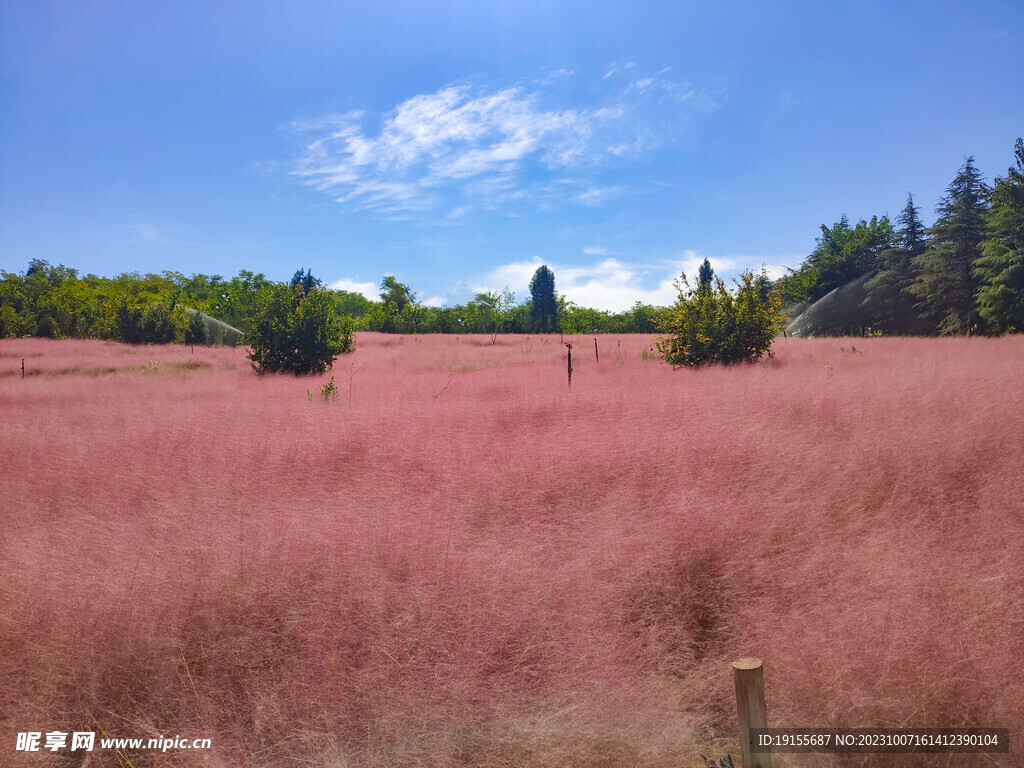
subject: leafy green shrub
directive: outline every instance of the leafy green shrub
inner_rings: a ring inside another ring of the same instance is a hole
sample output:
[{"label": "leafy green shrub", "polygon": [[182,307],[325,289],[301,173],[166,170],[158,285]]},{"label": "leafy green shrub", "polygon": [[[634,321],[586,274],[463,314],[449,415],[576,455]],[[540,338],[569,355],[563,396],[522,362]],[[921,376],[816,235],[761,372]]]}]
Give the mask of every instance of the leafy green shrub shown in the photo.
[{"label": "leafy green shrub", "polygon": [[759,282],[752,272],[746,271],[741,277],[735,294],[729,292],[722,281],[716,278],[713,284],[704,281],[695,288],[690,285],[684,273],[676,284],[680,294],[676,303],[660,316],[659,330],[668,336],[658,340],[657,345],[662,357],[673,366],[698,366],[709,363],[729,364],[738,362],[759,360],[770,348],[773,338],[785,326],[781,311],[781,297],[776,293],[759,289]]},{"label": "leafy green shrub", "polygon": [[184,332],[184,343],[190,345],[200,344],[201,345],[206,345],[210,343],[210,336],[209,329],[205,320],[200,312],[191,310],[188,314],[187,325]]},{"label": "leafy green shrub", "polygon": [[355,351],[355,324],[354,319],[350,316],[344,316],[339,319],[340,345],[339,354],[346,354]]},{"label": "leafy green shrub", "polygon": [[334,381],[333,375],[328,382],[320,387],[321,398],[326,402],[337,399],[339,393],[337,386]]},{"label": "leafy green shrub", "polygon": [[116,332],[118,340],[132,344],[165,344],[180,341],[187,326],[187,320],[181,307],[174,307],[161,300],[143,301],[133,297],[125,297],[118,304],[116,310]]},{"label": "leafy green shrub", "polygon": [[334,303],[329,293],[313,286],[307,292],[301,284],[267,286],[260,291],[247,340],[251,349],[248,356],[256,373],[275,372],[288,372],[296,374],[320,374],[330,367],[338,354],[354,351],[354,336],[351,322],[337,317]]},{"label": "leafy green shrub", "polygon": [[23,336],[30,335],[32,330],[32,324],[30,320],[21,315],[11,306],[0,306],[0,338],[12,338]]}]

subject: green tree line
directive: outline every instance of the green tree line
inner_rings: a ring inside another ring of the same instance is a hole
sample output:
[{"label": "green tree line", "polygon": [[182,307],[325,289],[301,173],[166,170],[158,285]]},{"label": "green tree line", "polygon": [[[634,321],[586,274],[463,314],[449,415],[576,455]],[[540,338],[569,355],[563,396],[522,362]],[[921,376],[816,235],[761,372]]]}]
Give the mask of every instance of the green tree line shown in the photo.
[{"label": "green tree line", "polygon": [[43,260],[32,260],[23,275],[0,270],[0,338],[25,336],[103,339],[134,343],[202,342],[207,336],[200,328],[196,310],[245,331],[257,305],[257,296],[273,284],[262,275],[245,271],[228,281],[218,276],[194,275],[187,277],[180,273],[166,271],[160,274],[125,273],[112,278],[90,275],[79,277],[77,270],[62,265],[54,266]]},{"label": "green tree line", "polygon": [[989,188],[971,157],[966,160],[937,205],[935,224],[926,229],[911,194],[894,223],[886,216],[862,220],[852,226],[845,215],[831,227],[823,225],[814,250],[801,265],[777,282],[790,317],[831,294],[837,299],[816,317],[817,329],[821,333],[950,334],[1003,333],[1024,330],[1024,140],[1016,140],[1013,166]]},{"label": "green tree line", "polygon": [[[354,292],[327,289],[301,269],[290,284],[270,281],[262,274],[242,270],[233,278],[165,271],[159,274],[125,273],[112,278],[78,275],[77,269],[33,259],[24,273],[0,272],[0,338],[28,336],[108,339],[132,343],[202,343],[210,339],[201,322],[203,314],[249,334],[277,291],[299,281],[305,294],[315,287],[317,304],[331,303],[334,317],[345,318],[346,329],[395,333],[503,334],[563,332],[569,334],[634,333],[657,334],[671,311],[639,302],[623,313],[580,307],[556,292],[554,274],[546,265],[538,268],[530,285],[530,295],[520,302],[509,290],[481,292],[462,305],[435,307],[421,303],[413,290],[390,275],[383,277],[378,301]],[[814,250],[800,266],[768,287],[764,275],[756,277],[760,295],[769,287],[782,298],[784,312],[792,319],[809,307],[818,307],[816,333],[955,334],[1024,331],[1024,141],[1017,139],[1013,166],[989,188],[970,157],[939,200],[935,224],[926,229],[911,195],[894,222],[885,215],[851,224],[845,215],[831,227],[823,225]],[[698,281],[707,286],[711,276],[709,265]],[[845,300],[830,303],[827,297],[841,295]]]},{"label": "green tree line", "polygon": [[208,340],[197,313],[203,313],[249,335],[268,304],[285,287],[300,285],[306,294],[313,288],[333,305],[333,315],[349,319],[351,329],[392,333],[471,333],[482,334],[556,332],[573,333],[656,333],[660,308],[638,302],[629,310],[616,313],[577,306],[554,291],[554,274],[544,266],[529,298],[520,303],[510,290],[477,293],[469,302],[449,308],[422,305],[413,290],[390,275],[383,277],[379,301],[371,300],[358,293],[324,288],[312,275],[300,270],[289,284],[270,281],[263,274],[244,271],[232,278],[165,271],[159,274],[125,273],[112,278],[79,275],[76,269],[33,259],[24,273],[0,272],[0,338],[31,336],[55,338],[92,338],[134,343],[202,343]]}]

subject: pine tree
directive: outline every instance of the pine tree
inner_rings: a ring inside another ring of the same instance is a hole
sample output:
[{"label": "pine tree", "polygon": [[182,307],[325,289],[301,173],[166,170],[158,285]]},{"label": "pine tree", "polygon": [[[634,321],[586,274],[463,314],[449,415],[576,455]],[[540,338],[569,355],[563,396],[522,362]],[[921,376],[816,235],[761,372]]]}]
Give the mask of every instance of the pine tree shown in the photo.
[{"label": "pine tree", "polygon": [[915,206],[912,194],[908,193],[907,202],[902,212],[897,218],[898,229],[897,236],[899,245],[903,252],[913,259],[923,253],[927,245],[927,232],[919,217],[919,207]]},{"label": "pine tree", "polygon": [[990,191],[970,156],[946,191],[936,210],[938,218],[930,231],[930,243],[924,252],[912,261],[918,275],[908,290],[918,300],[916,306],[923,316],[934,322],[940,334],[958,334],[975,332],[981,319],[974,299],[980,281],[974,275],[975,263],[981,254],[981,244],[986,234],[985,222]]},{"label": "pine tree", "polygon": [[991,198],[991,206],[988,217],[988,236],[982,246],[982,256],[976,261],[974,274],[981,282],[976,298],[978,313],[993,332],[1024,331],[1024,141],[1018,137],[1015,147],[1016,168],[1011,166],[1006,177],[996,179]]},{"label": "pine tree", "polygon": [[300,286],[304,296],[309,294],[314,287],[321,287],[322,284],[320,280],[312,275],[311,270],[305,270],[300,268],[294,274],[290,282],[290,286]]},{"label": "pine tree", "polygon": [[535,272],[529,286],[532,298],[531,309],[531,314],[536,330],[542,333],[558,332],[559,328],[558,315],[558,304],[555,292],[555,280],[553,272],[546,266],[542,264]]},{"label": "pine tree", "polygon": [[913,261],[925,251],[927,245],[926,230],[919,218],[919,208],[915,206],[912,195],[908,194],[907,203],[897,218],[896,242],[894,247],[883,251],[880,257],[881,268],[865,285],[866,296],[863,305],[872,317],[872,326],[887,333],[904,333],[923,332],[927,329],[921,322],[914,310],[912,296],[905,291],[913,283],[915,275]]},{"label": "pine tree", "polygon": [[711,290],[714,276],[713,270],[708,259],[705,258],[698,271],[698,292],[707,292]]}]

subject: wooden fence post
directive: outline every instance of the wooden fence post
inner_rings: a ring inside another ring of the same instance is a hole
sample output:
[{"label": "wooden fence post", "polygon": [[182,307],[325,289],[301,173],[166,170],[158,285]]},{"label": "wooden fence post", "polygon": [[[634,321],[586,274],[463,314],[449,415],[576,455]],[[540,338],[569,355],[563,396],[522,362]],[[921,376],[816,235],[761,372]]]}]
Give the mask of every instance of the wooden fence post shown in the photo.
[{"label": "wooden fence post", "polygon": [[598,341],[595,337],[594,341],[595,349],[595,360],[598,364],[599,362]]},{"label": "wooden fence post", "polygon": [[762,665],[760,658],[743,658],[732,663],[736,694],[742,764],[742,768],[771,768],[771,753],[752,753],[751,749],[753,745],[750,734],[751,728],[767,728]]},{"label": "wooden fence post", "polygon": [[566,343],[568,350],[568,385],[571,389],[571,384],[572,368],[571,361],[572,343]]}]

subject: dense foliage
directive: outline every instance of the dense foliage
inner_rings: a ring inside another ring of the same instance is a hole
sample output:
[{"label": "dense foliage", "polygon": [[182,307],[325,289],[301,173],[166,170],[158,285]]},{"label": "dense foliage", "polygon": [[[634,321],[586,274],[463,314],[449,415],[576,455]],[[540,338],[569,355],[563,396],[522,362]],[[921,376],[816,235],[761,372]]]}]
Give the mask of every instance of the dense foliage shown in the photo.
[{"label": "dense foliage", "polygon": [[967,333],[978,330],[980,321],[975,298],[980,286],[974,272],[974,266],[981,254],[981,246],[986,234],[986,219],[989,191],[973,162],[973,158],[969,158],[953,180],[937,208],[938,218],[931,229],[928,246],[922,254],[913,260],[917,275],[912,285],[906,290],[918,299],[917,307],[923,317],[933,322],[941,334]]},{"label": "dense foliage", "polygon": [[[187,277],[175,272],[142,275],[134,272],[107,279],[92,275],[80,278],[74,269],[33,260],[25,274],[0,272],[0,338],[31,336],[104,339],[140,343],[184,342],[193,344],[220,343],[221,336],[200,330],[196,312],[246,333],[250,331],[261,292],[276,285],[261,274],[244,271],[232,279],[198,274]],[[409,287],[388,274],[382,281],[379,302],[357,293],[315,286],[328,297],[337,317],[349,317],[356,330],[396,333],[508,334],[537,332],[538,325],[531,298],[519,304],[511,290],[480,292],[464,305],[438,307],[422,305]],[[579,306],[557,294],[554,320],[549,317],[541,323],[574,334],[634,333],[655,334],[659,308],[639,302],[626,311],[616,313]],[[289,284],[312,288],[316,279],[300,269]]]},{"label": "dense foliage", "polygon": [[341,353],[353,351],[354,345],[352,326],[336,316],[333,300],[327,293],[319,289],[315,281],[298,279],[287,285],[278,285],[261,289],[257,299],[257,308],[246,340],[251,348],[248,356],[254,370],[259,373],[272,372],[287,372],[297,374],[320,374],[331,366],[335,358]]},{"label": "dense foliage", "polygon": [[1015,166],[990,189],[971,158],[967,159],[937,205],[934,225],[924,228],[911,196],[893,228],[886,216],[863,220],[852,228],[844,215],[833,227],[822,226],[815,250],[795,269],[777,283],[790,318],[803,315],[811,304],[817,308],[809,332],[823,334],[878,333],[901,334],[958,334],[1015,332],[1024,328],[1024,142],[1018,139],[1015,148]]},{"label": "dense foliage", "polygon": [[[1016,141],[1014,166],[989,189],[969,158],[940,200],[934,225],[926,229],[912,197],[894,221],[879,215],[853,223],[844,215],[832,226],[822,225],[815,248],[800,266],[773,284],[762,274],[753,278],[759,296],[778,292],[790,321],[801,317],[814,319],[796,331],[813,334],[943,334],[1020,332],[1024,327],[1024,142]],[[278,284],[257,273],[242,271],[234,278],[172,272],[79,277],[76,269],[33,259],[23,274],[0,271],[0,338],[31,336],[107,339],[135,343],[228,343],[252,331],[254,317],[265,308],[263,296]],[[520,304],[510,290],[480,292],[463,305],[435,307],[421,303],[412,289],[392,275],[383,277],[378,301],[353,292],[324,288],[308,271],[299,269],[289,283],[307,293],[316,287],[337,317],[349,317],[354,329],[395,333],[505,334],[561,331],[570,334],[633,333],[656,334],[663,309],[638,302],[626,312],[611,312],[579,306],[556,292],[554,271],[542,265],[533,276],[530,296]],[[698,269],[698,285],[714,288],[709,261]],[[209,333],[209,323],[219,321],[231,333]],[[208,322],[205,335],[195,314]]]},{"label": "dense foliage", "polygon": [[915,206],[912,195],[908,195],[907,203],[897,219],[897,228],[893,235],[891,246],[880,253],[878,269],[865,284],[863,307],[868,319],[875,329],[890,334],[923,333],[928,331],[928,324],[920,318],[914,307],[914,299],[908,290],[914,281],[914,260],[924,253],[927,244],[926,231],[919,217],[919,208]]},{"label": "dense foliage", "polygon": [[228,281],[218,276],[194,275],[187,277],[179,273],[166,271],[160,274],[127,273],[111,278],[88,275],[80,278],[76,270],[63,265],[53,266],[42,260],[32,260],[24,274],[0,271],[0,338],[27,336],[104,339],[132,343],[165,343],[174,342],[203,343],[197,322],[188,318],[197,311],[244,331],[253,312],[258,291],[271,284],[263,275],[245,271]]},{"label": "dense foliage", "polygon": [[555,289],[555,280],[553,272],[545,265],[541,265],[535,272],[530,282],[531,302],[531,315],[535,330],[542,333],[558,332],[560,330],[558,318],[558,306]]},{"label": "dense foliage", "polygon": [[982,244],[981,256],[974,262],[974,275],[980,282],[977,299],[980,318],[993,330],[1000,332],[1024,330],[1024,141],[1018,138],[1015,148],[1015,167],[1009,168],[1006,177],[996,179],[991,195],[991,205],[988,216],[988,237]]},{"label": "dense foliage", "polygon": [[701,273],[696,288],[691,287],[684,273],[676,284],[679,294],[677,303],[662,314],[660,330],[667,335],[658,341],[658,348],[665,360],[674,366],[698,366],[710,363],[726,364],[757,361],[769,351],[773,338],[783,329],[784,319],[781,313],[781,298],[774,292],[764,294],[760,291],[754,274],[748,271],[742,275],[736,293],[730,293],[721,279],[714,279],[708,263]]}]

